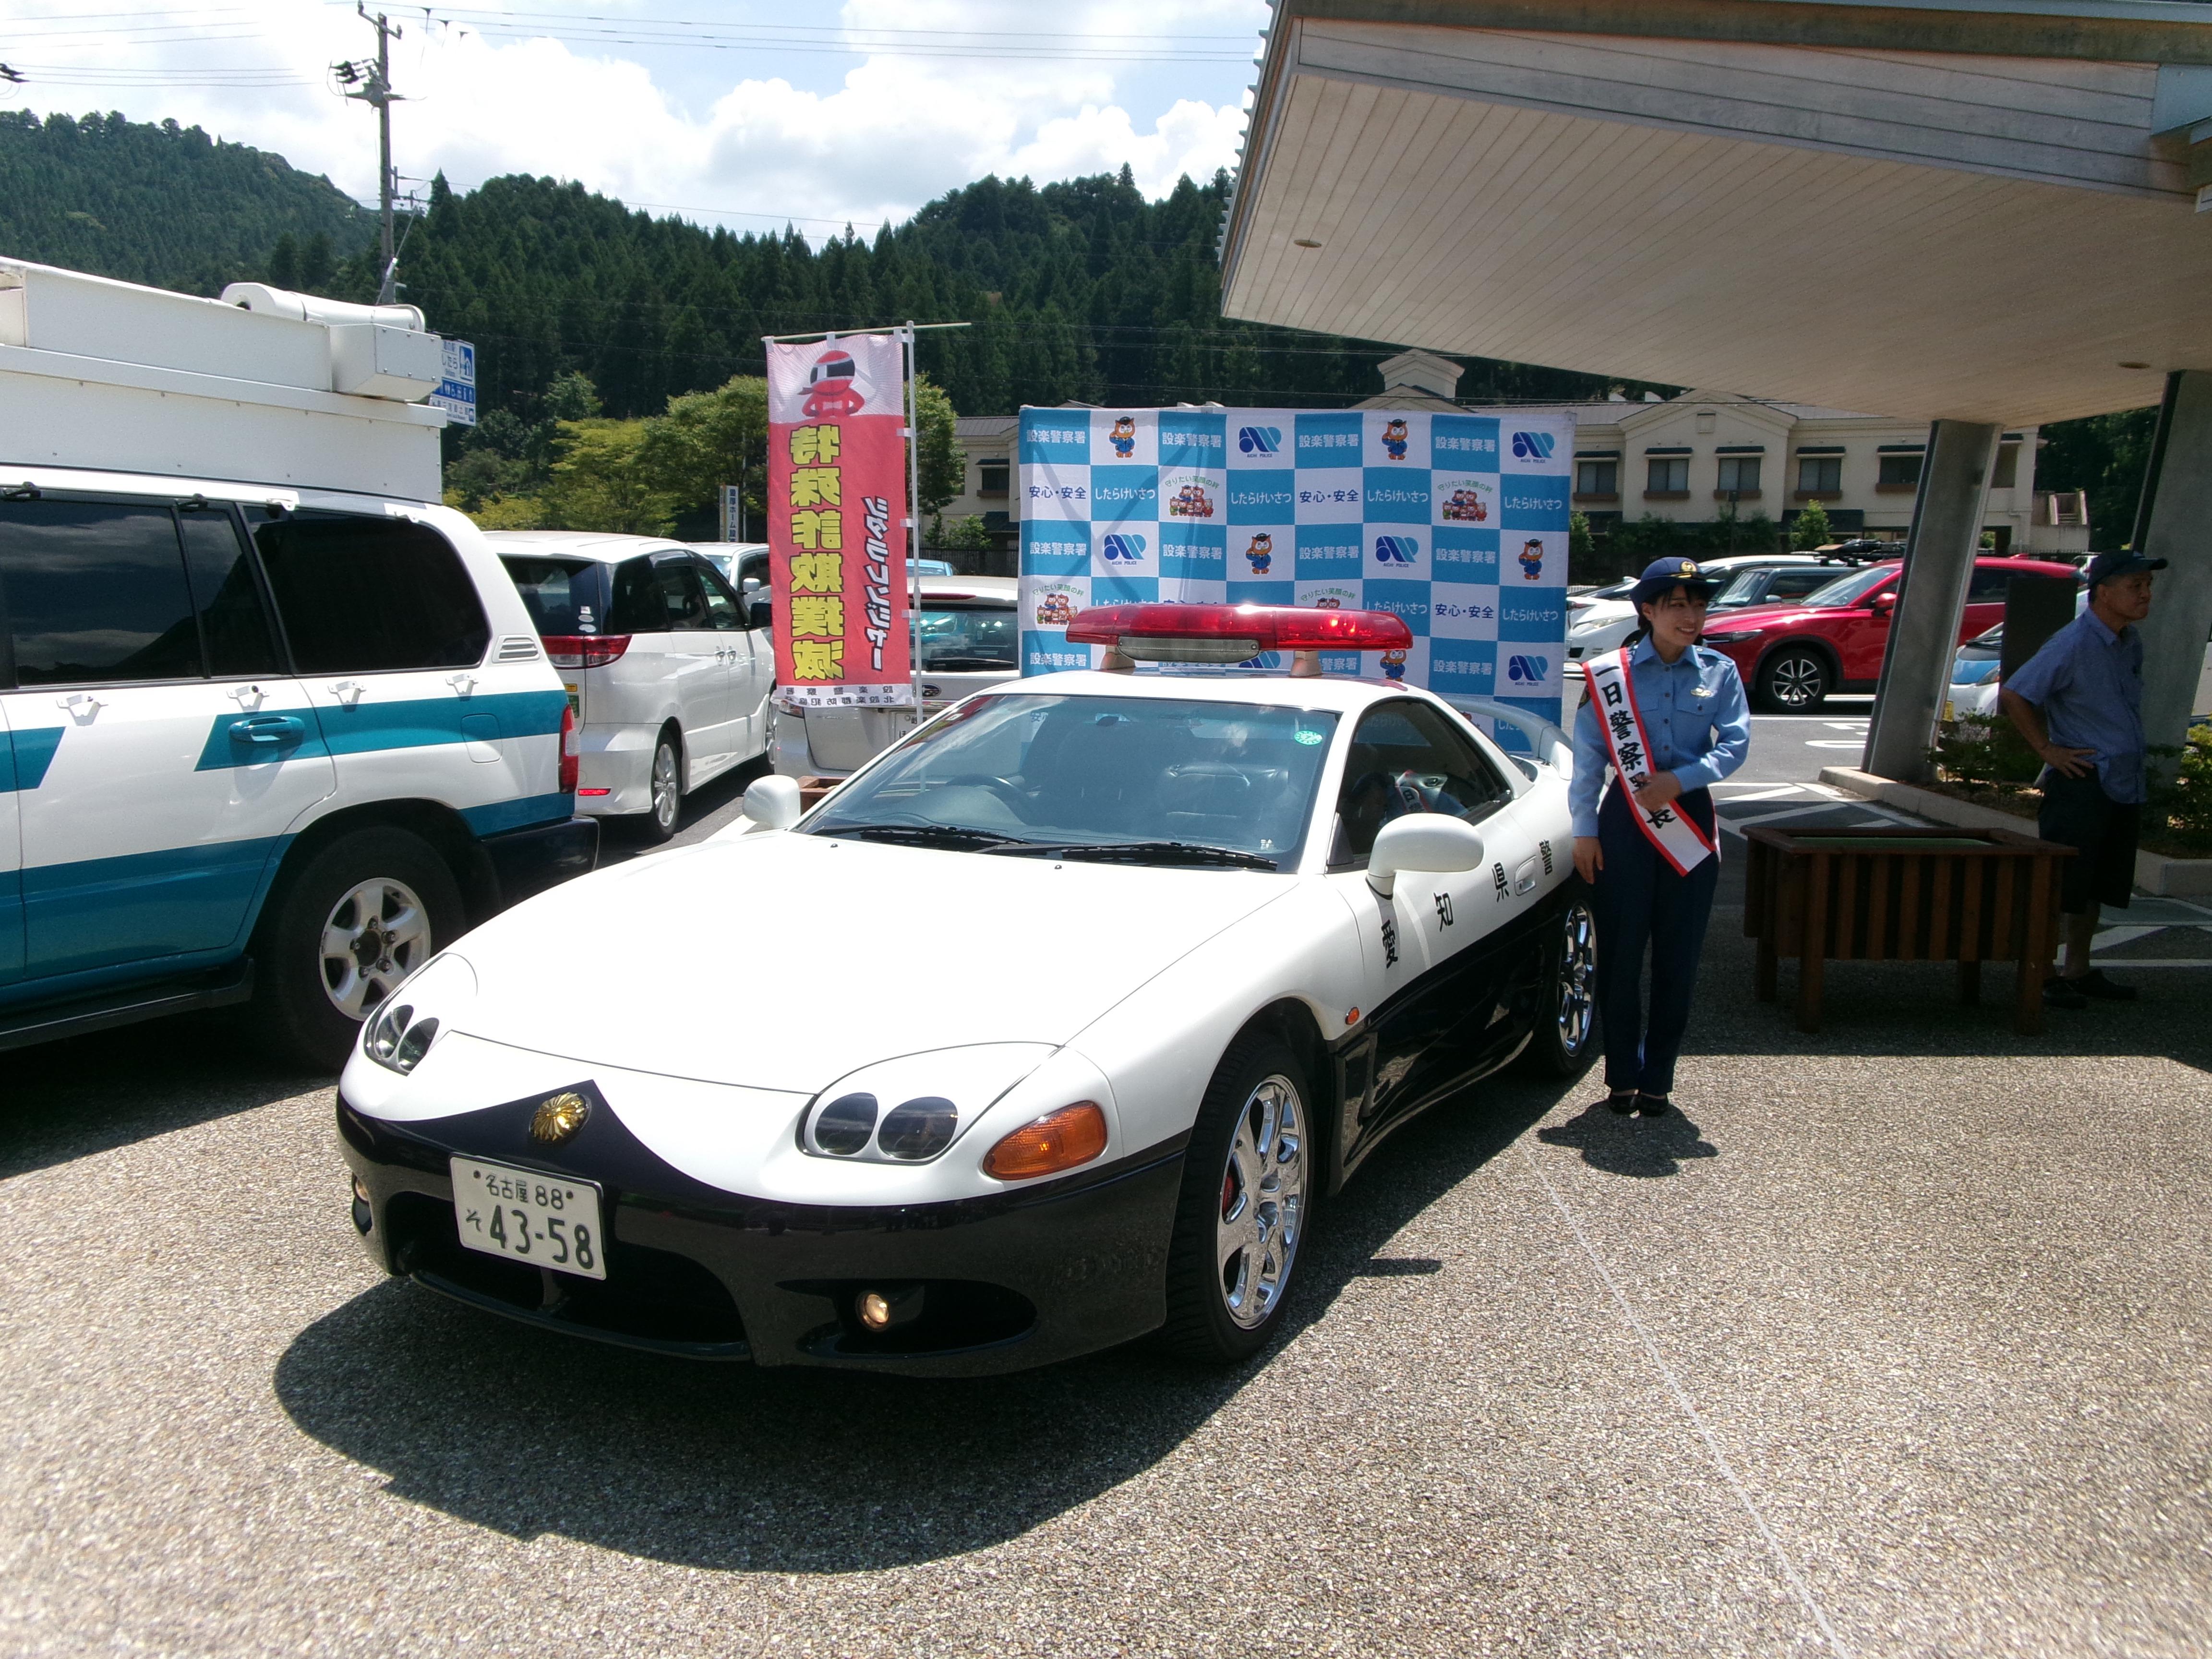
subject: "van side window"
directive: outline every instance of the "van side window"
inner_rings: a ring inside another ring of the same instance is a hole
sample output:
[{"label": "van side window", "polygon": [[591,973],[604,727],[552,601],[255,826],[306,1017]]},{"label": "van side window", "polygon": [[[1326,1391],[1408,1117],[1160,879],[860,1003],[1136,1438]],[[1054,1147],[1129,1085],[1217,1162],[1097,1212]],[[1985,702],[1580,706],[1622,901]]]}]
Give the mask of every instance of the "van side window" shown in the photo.
[{"label": "van side window", "polygon": [[34,501],[0,503],[0,599],[4,599],[14,649],[16,684],[99,684],[201,678],[203,667],[199,634],[174,516],[168,508],[97,503]]},{"label": "van side window", "polygon": [[659,624],[659,631],[701,631],[708,629],[704,590],[697,571],[688,560],[656,562],[653,574],[660,600],[662,618]]},{"label": "van side window", "polygon": [[1331,864],[1366,857],[1382,823],[1408,812],[1443,812],[1478,823],[1511,799],[1511,788],[1473,743],[1431,706],[1410,700],[1379,704],[1361,718],[1348,750],[1338,805],[1340,844],[1332,853]]},{"label": "van side window", "polygon": [[719,572],[702,560],[694,568],[702,584],[708,627],[714,631],[744,631],[747,626],[738,602]]},{"label": "van side window", "polygon": [[483,660],[490,629],[472,583],[456,551],[434,530],[404,520],[303,512],[258,526],[253,534],[301,673],[386,672],[475,665]]},{"label": "van side window", "polygon": [[265,608],[248,552],[228,511],[186,509],[179,514],[189,583],[199,611],[209,674],[216,678],[234,678],[283,672]]},{"label": "van side window", "polygon": [[620,562],[609,574],[610,598],[605,633],[631,635],[659,633],[670,628],[651,559],[640,556]]}]

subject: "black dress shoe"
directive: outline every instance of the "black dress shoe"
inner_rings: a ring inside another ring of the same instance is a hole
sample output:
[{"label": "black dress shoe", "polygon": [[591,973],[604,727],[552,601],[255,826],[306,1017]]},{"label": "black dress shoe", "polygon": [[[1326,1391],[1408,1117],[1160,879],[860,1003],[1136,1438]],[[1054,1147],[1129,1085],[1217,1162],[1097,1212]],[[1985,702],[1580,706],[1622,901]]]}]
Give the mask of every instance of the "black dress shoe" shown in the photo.
[{"label": "black dress shoe", "polygon": [[2045,1006],[2070,1009],[2080,1009],[2087,1006],[2088,999],[2078,987],[2079,981],[2056,977],[2045,980],[2043,989],[2043,999]]},{"label": "black dress shoe", "polygon": [[1649,1118],[1656,1118],[1666,1116],[1671,1109],[1668,1097],[1639,1092],[1635,1097],[1635,1107],[1641,1115]]},{"label": "black dress shoe", "polygon": [[1609,1109],[1617,1115],[1628,1115],[1634,1111],[1637,1100],[1636,1091],[1632,1090],[1612,1091],[1606,1103]]},{"label": "black dress shoe", "polygon": [[2084,975],[2063,981],[2087,999],[2101,1000],[2133,1001],[2138,997],[2137,987],[2113,983],[2105,976],[2101,969],[2093,968]]}]

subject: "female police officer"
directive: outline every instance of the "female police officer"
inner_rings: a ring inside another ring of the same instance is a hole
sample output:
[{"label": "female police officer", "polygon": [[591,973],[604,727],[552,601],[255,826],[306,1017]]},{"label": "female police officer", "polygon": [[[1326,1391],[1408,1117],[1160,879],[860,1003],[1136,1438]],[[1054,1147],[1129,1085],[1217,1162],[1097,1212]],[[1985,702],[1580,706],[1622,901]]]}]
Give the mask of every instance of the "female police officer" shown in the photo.
[{"label": "female police officer", "polygon": [[[1648,566],[1632,593],[1643,624],[1620,650],[1586,662],[1589,695],[1576,720],[1571,804],[1577,873],[1593,885],[1597,936],[1596,989],[1612,1110],[1664,1115],[1717,877],[1717,830],[1709,786],[1731,775],[1744,760],[1751,735],[1745,693],[1732,660],[1698,644],[1712,586],[1688,558],[1668,558]],[[1648,1022],[1639,986],[1647,945],[1652,959]],[[1608,768],[1619,781],[1606,789]]]}]

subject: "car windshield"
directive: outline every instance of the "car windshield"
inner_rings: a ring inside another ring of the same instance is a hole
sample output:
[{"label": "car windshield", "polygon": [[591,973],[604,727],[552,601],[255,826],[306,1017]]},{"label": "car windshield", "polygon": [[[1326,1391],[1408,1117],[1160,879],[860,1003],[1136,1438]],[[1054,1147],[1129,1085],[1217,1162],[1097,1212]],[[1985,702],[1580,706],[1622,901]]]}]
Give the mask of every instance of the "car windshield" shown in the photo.
[{"label": "car windshield", "polygon": [[987,853],[1123,848],[1136,862],[1231,862],[1249,867],[1289,867],[1297,859],[1313,817],[1316,789],[1338,720],[1335,714],[1261,704],[1157,697],[1010,692],[981,698],[913,735],[823,805],[806,823],[808,833],[933,843]]},{"label": "car windshield", "polygon": [[1761,594],[1769,572],[1762,568],[1752,568],[1736,572],[1712,597],[1711,604],[1717,606],[1743,603]]},{"label": "car windshield", "polygon": [[1851,605],[1897,576],[1898,566],[1881,565],[1849,572],[1796,603],[1812,607],[1837,608]]},{"label": "car windshield", "polygon": [[572,635],[600,632],[606,613],[603,567],[594,562],[516,555],[501,555],[501,559],[539,635]]},{"label": "car windshield", "polygon": [[921,668],[923,672],[1011,672],[1018,666],[1018,635],[1016,610],[1009,605],[928,605],[921,612],[917,633]]}]

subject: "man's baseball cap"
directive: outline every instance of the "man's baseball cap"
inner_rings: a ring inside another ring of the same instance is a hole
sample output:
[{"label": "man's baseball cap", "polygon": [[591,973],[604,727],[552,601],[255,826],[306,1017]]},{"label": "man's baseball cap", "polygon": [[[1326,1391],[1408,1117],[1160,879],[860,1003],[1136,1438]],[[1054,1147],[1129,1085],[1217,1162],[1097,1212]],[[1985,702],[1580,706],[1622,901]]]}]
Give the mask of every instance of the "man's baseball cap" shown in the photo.
[{"label": "man's baseball cap", "polygon": [[1686,557],[1674,556],[1658,560],[1647,566],[1631,593],[1632,602],[1639,604],[1655,601],[1666,596],[1677,586],[1686,586],[1694,598],[1709,599],[1719,584],[1703,574],[1695,561]]},{"label": "man's baseball cap", "polygon": [[2163,558],[2150,558],[2127,550],[2098,554],[2087,568],[2086,586],[2091,588],[2107,580],[2137,573],[2160,570],[2168,568],[2169,561]]}]

